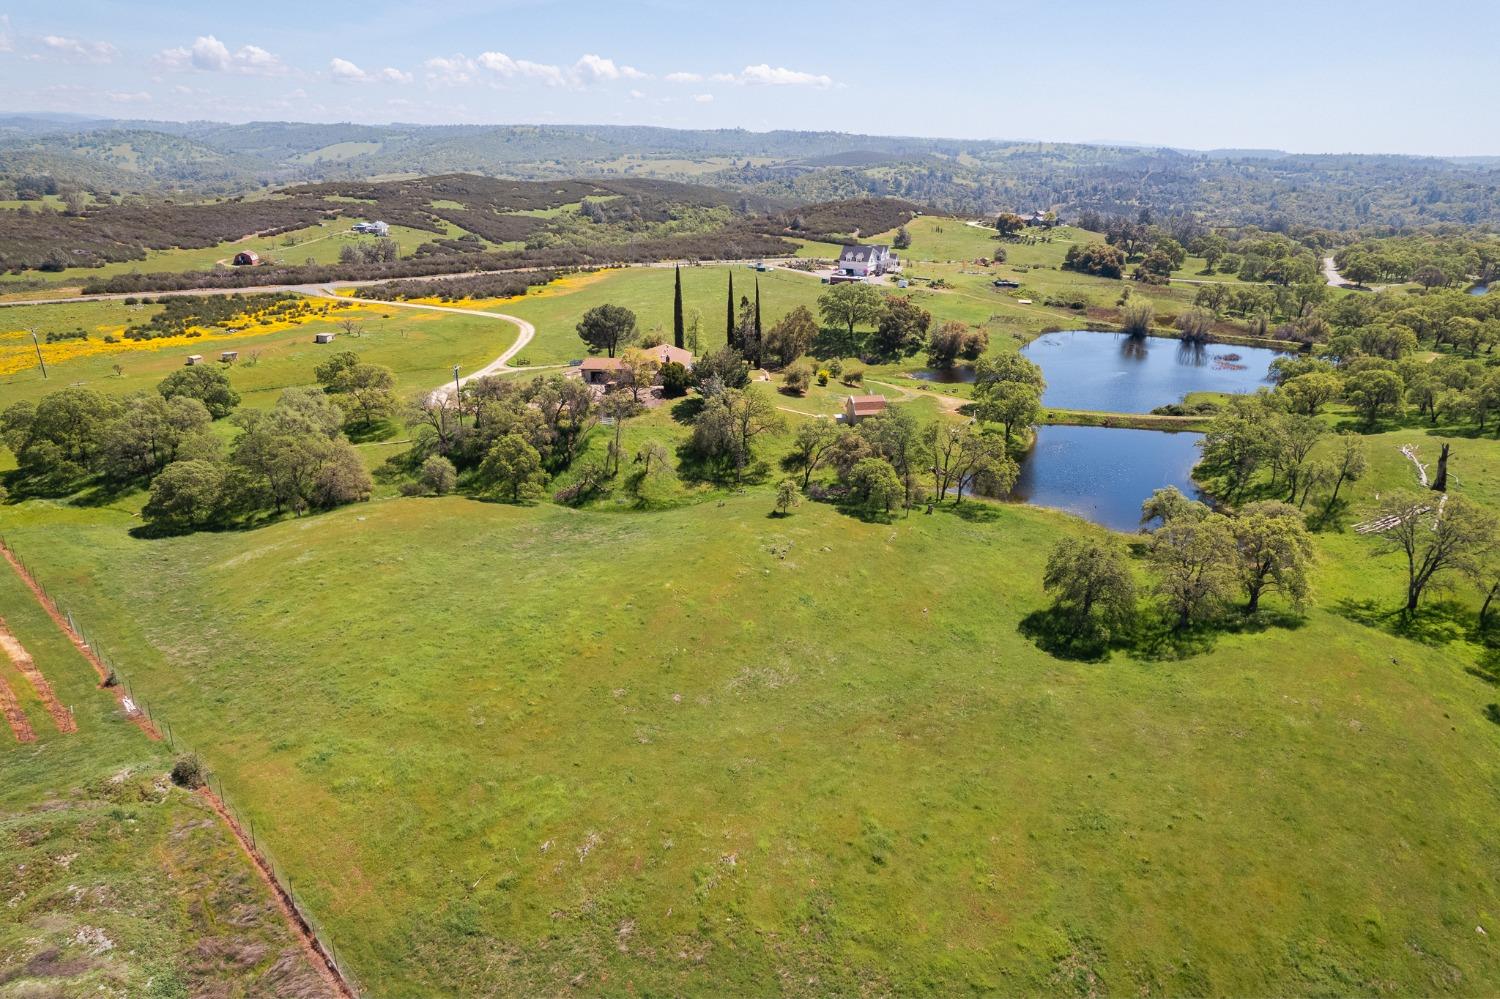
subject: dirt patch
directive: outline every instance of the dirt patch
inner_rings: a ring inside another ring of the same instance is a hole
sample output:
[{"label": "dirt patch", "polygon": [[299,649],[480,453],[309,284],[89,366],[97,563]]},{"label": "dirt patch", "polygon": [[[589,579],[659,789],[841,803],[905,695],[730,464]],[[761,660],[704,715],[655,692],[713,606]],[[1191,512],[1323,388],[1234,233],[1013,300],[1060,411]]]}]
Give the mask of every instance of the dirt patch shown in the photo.
[{"label": "dirt patch", "polygon": [[36,735],[29,721],[21,708],[14,692],[4,678],[0,678],[0,713],[3,713],[18,742],[27,743],[36,741]]},{"label": "dirt patch", "polygon": [[20,641],[11,633],[3,618],[0,618],[0,645],[16,667],[32,686],[60,732],[71,733],[76,731],[76,722],[71,713],[58,701],[50,685]]}]

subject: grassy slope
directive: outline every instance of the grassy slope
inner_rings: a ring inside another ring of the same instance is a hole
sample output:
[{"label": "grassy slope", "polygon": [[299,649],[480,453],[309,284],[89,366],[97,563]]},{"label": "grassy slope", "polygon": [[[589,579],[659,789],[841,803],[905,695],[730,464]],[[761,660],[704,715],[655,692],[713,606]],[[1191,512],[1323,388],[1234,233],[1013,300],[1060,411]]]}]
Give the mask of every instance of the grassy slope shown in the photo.
[{"label": "grassy slope", "polygon": [[[1021,507],[869,525],[813,504],[786,521],[768,520],[763,494],[663,513],[633,515],[500,507],[463,500],[394,500],[254,532],[139,543],[115,514],[75,513],[12,529],[19,546],[43,559],[186,737],[203,747],[366,979],[388,983],[387,993],[557,989],[577,974],[604,990],[858,991],[1069,990],[1095,976],[1117,992],[1482,991],[1500,975],[1493,949],[1472,928],[1494,918],[1496,730],[1477,709],[1491,692],[1460,669],[1466,646],[1424,647],[1317,609],[1302,628],[1231,636],[1191,659],[1082,665],[1049,659],[1016,634],[1018,620],[1044,602],[1036,584],[1046,547],[1079,522]],[[1322,572],[1325,601],[1345,592],[1397,594],[1389,566],[1358,563]]]},{"label": "grassy slope", "polygon": [[113,696],[96,688],[93,671],[46,617],[8,566],[0,564],[0,614],[37,661],[62,702],[73,708],[79,731],[62,736],[6,659],[0,670],[20,697],[40,741],[22,746],[0,725],[0,873],[0,996],[53,996],[322,995],[319,983],[265,888],[223,826],[204,804],[165,781],[169,755],[118,714]]},{"label": "grassy slope", "polygon": [[[212,247],[188,249],[149,250],[143,259],[108,263],[96,268],[78,267],[50,273],[32,271],[0,274],[0,293],[4,292],[6,282],[33,282],[40,279],[59,286],[76,285],[95,279],[102,280],[118,274],[212,270],[218,262],[244,250],[253,250],[265,260],[300,265],[310,258],[318,263],[337,263],[342,246],[371,241],[374,237],[354,235],[349,230],[350,220],[339,219],[320,226],[316,225],[273,237],[254,237],[224,242]],[[421,244],[440,237],[431,232],[400,226],[391,226],[389,237],[397,241],[403,255],[408,254]],[[285,243],[289,236],[295,241],[290,247]],[[456,227],[448,226],[450,232],[457,233]]]}]

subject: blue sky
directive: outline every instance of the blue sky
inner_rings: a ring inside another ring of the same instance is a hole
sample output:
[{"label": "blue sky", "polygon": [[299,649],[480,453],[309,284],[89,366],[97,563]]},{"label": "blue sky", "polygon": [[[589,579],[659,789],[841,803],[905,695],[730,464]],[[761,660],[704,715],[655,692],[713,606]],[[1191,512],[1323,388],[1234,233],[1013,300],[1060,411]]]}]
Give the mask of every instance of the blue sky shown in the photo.
[{"label": "blue sky", "polygon": [[787,128],[962,137],[1134,142],[1191,147],[1271,147],[1291,150],[1500,155],[1495,94],[1500,91],[1500,0],[1437,0],[1416,6],[1384,0],[1295,2],[998,0],[986,3],[745,0],[741,3],[655,2],[368,2],[133,3],[69,0],[22,5],[0,0],[0,109],[89,113],[129,118],[457,123],[625,123],[700,128]]}]

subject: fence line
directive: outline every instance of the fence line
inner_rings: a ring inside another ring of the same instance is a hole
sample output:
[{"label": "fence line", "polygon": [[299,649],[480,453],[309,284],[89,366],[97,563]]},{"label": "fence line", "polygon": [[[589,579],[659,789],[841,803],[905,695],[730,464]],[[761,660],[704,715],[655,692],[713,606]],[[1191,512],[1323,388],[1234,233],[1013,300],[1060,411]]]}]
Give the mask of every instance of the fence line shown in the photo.
[{"label": "fence line", "polygon": [[72,635],[84,644],[106,672],[100,685],[122,687],[136,714],[144,714],[149,725],[162,734],[174,755],[192,755],[199,763],[204,790],[216,797],[231,832],[257,865],[268,877],[311,943],[314,951],[349,995],[357,997],[366,994],[338,954],[321,925],[293,891],[291,880],[278,865],[225,792],[221,777],[205,767],[201,756],[175,736],[170,726],[161,715],[136,696],[128,679],[88,632],[78,625],[71,609],[60,606],[9,540],[0,533],[0,549],[8,553],[60,618],[65,618]]}]

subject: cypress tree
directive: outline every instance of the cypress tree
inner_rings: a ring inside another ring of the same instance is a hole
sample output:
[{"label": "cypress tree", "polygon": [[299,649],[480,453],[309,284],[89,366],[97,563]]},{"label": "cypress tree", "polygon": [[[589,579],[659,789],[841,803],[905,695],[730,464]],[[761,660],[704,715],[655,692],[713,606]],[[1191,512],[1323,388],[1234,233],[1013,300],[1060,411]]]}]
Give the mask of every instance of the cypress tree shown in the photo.
[{"label": "cypress tree", "polygon": [[728,292],[726,314],[726,343],[732,347],[736,347],[736,320],[733,291],[733,276],[731,270],[728,276]]},{"label": "cypress tree", "polygon": [[674,304],[674,345],[680,349],[685,347],[685,334],[680,265],[674,267],[675,277]]},{"label": "cypress tree", "polygon": [[755,279],[755,293],[753,331],[754,341],[753,350],[757,366],[760,361],[761,346],[763,341],[758,275]]}]

